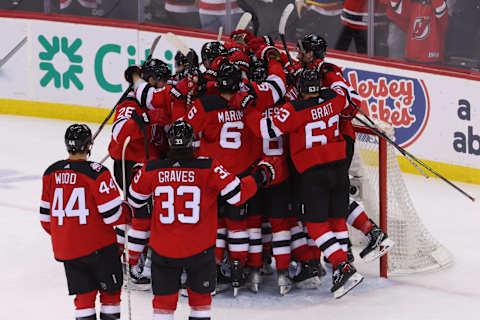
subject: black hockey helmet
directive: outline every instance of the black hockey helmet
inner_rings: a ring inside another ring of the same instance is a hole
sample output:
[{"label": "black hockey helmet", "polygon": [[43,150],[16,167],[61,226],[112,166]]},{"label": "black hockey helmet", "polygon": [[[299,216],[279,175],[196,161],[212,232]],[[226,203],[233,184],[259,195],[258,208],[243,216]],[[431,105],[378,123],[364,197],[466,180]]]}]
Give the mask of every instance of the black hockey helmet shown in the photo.
[{"label": "black hockey helmet", "polygon": [[236,65],[226,60],[221,65],[218,71],[216,80],[220,91],[225,90],[231,92],[237,92],[240,88],[240,83],[242,80],[242,72],[240,68]]},{"label": "black hockey helmet", "polygon": [[175,62],[175,68],[177,68],[183,66],[188,63],[192,63],[193,65],[191,66],[198,68],[199,66],[199,61],[197,53],[192,49],[190,49],[189,53],[186,54],[188,55],[184,55],[181,51],[177,51],[177,52],[174,58]]},{"label": "black hockey helmet", "polygon": [[224,45],[221,42],[217,41],[211,41],[213,42],[208,42],[203,45],[201,49],[201,55],[202,61],[207,61],[210,63],[216,58],[220,56],[226,56],[228,55],[228,51]]},{"label": "black hockey helmet", "polygon": [[309,34],[304,36],[304,38],[300,41],[302,48],[299,49],[301,49],[305,52],[313,51],[316,59],[324,59],[326,54],[327,47],[328,45],[326,41],[323,37],[313,34]]},{"label": "black hockey helmet", "polygon": [[89,145],[93,144],[92,133],[90,129],[87,125],[83,124],[73,124],[68,127],[66,131],[64,139],[65,139],[65,143],[68,153],[72,154],[83,153],[89,151]]},{"label": "black hockey helmet", "polygon": [[250,66],[248,77],[250,81],[254,81],[258,83],[265,81],[268,75],[268,68],[264,61],[258,59],[254,56],[252,56]]},{"label": "black hockey helmet", "polygon": [[152,77],[157,81],[162,80],[169,80],[171,77],[171,71],[168,65],[163,61],[159,59],[148,59],[142,68],[142,76],[145,81],[148,81],[149,78]]},{"label": "black hockey helmet", "polygon": [[168,138],[168,142],[171,149],[189,149],[193,148],[194,131],[191,125],[187,122],[183,120],[176,120],[170,127],[167,134]]},{"label": "black hockey helmet", "polygon": [[321,83],[321,77],[317,70],[313,68],[309,68],[302,71],[299,77],[298,83],[298,87],[301,93],[316,93],[320,91]]}]

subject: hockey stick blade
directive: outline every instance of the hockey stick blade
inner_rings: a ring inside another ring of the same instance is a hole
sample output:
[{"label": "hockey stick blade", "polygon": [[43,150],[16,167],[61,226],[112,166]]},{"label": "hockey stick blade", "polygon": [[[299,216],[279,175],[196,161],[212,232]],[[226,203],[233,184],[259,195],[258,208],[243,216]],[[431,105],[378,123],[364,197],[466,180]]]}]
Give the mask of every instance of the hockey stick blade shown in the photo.
[{"label": "hockey stick blade", "polygon": [[279,31],[278,29],[279,34],[284,35],[285,35],[285,30],[288,18],[294,9],[294,5],[291,3],[284,8],[284,9],[281,16],[279,24]]},{"label": "hockey stick blade", "polygon": [[189,48],[174,34],[170,32],[168,32],[165,37],[168,42],[174,46],[179,50],[186,56],[188,54],[189,50]]},{"label": "hockey stick blade", "polygon": [[236,30],[245,30],[249,23],[251,22],[252,18],[252,14],[249,12],[245,12],[241,17],[235,29]]},{"label": "hockey stick blade", "polygon": [[217,40],[218,41],[220,42],[221,40],[221,38],[223,34],[223,26],[220,26],[218,31]]},{"label": "hockey stick blade", "polygon": [[149,52],[149,54],[146,60],[146,61],[152,58],[154,51],[157,45],[161,38],[161,35],[157,36],[153,41]]},{"label": "hockey stick blade", "polygon": [[5,55],[5,57],[0,60],[0,68],[7,62],[8,62],[13,55],[21,48],[23,47],[23,46],[27,41],[27,36],[25,36],[12,50]]}]

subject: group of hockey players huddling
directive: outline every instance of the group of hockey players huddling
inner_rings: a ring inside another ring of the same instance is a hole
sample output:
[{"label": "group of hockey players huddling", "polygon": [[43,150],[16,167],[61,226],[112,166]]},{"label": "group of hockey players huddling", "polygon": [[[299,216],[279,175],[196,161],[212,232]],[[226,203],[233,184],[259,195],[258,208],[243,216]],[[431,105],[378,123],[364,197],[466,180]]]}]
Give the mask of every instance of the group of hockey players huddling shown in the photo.
[{"label": "group of hockey players huddling", "polygon": [[[136,164],[146,162],[146,149],[150,150],[149,159],[163,158],[168,149],[164,135],[166,128],[177,119],[183,119],[191,125],[197,138],[195,156],[217,159],[230,172],[241,177],[248,175],[259,161],[264,160],[275,164],[275,178],[273,183],[242,206],[233,206],[219,199],[217,237],[215,251],[217,266],[217,292],[233,287],[235,296],[240,286],[245,286],[254,292],[258,292],[263,274],[272,274],[271,260],[274,256],[280,294],[284,295],[295,286],[302,288],[317,288],[325,274],[320,259],[321,251],[334,270],[332,292],[336,293],[353,276],[357,283],[362,280],[353,267],[346,222],[364,233],[368,238],[368,246],[359,254],[363,258],[368,255],[376,257],[386,252],[374,252],[388,237],[367,216],[360,205],[349,197],[348,169],[353,156],[355,135],[351,120],[357,110],[350,102],[360,105],[359,97],[343,76],[341,68],[324,61],[327,47],[326,40],[311,33],[298,42],[298,61],[290,63],[286,54],[277,49],[270,37],[255,37],[245,29],[232,32],[229,40],[223,44],[217,41],[205,43],[201,50],[201,62],[207,71],[200,73],[198,57],[192,48],[186,56],[178,51],[175,57],[175,74],[172,78],[167,63],[157,59],[148,60],[143,67],[131,66],[125,72],[126,79],[135,87],[130,96],[118,106],[113,131],[110,153],[115,162],[115,176],[121,185],[120,152],[125,137],[132,136],[125,158],[129,164],[127,171],[135,171]],[[148,283],[150,262],[138,262],[148,242],[148,227],[141,219],[143,210],[149,210],[151,206],[139,207],[134,189],[128,199],[137,212],[129,230],[131,275],[137,283]],[[120,244],[124,242],[124,228],[116,230]],[[145,148],[143,131],[138,128],[146,128],[149,147]],[[298,268],[292,273],[289,267],[294,260]]]},{"label": "group of hockey players huddling", "polygon": [[[154,319],[173,319],[180,288],[185,287],[192,310],[190,320],[210,319],[211,295],[233,288],[235,296],[241,287],[261,293],[262,277],[273,275],[272,260],[274,258],[279,293],[283,296],[294,288],[317,289],[326,273],[323,262],[332,268],[332,294],[338,299],[359,284],[363,278],[354,267],[346,222],[366,235],[368,245],[359,253],[362,259],[370,261],[386,253],[394,244],[350,196],[349,168],[354,154],[355,132],[351,121],[360,105],[359,96],[345,79],[340,67],[324,61],[328,43],[323,38],[311,34],[298,41],[296,62],[277,48],[269,37],[256,37],[246,30],[235,30],[226,42],[206,42],[201,49],[201,62],[192,48],[186,56],[179,51],[175,57],[175,73],[172,77],[168,64],[158,59],[147,60],[143,66],[129,66],[124,74],[133,90],[116,108],[109,153],[114,162],[114,177],[121,189],[127,190],[128,202],[121,203],[124,213],[133,208],[131,221],[110,205],[97,205],[105,223],[115,226],[120,253],[128,246],[128,261],[123,257],[132,284],[152,288]],[[55,165],[45,172],[41,211],[42,226],[47,229],[48,209],[55,207],[45,190],[49,174],[57,170]],[[78,135],[87,129],[69,129],[65,136],[68,152],[78,141]],[[101,319],[119,319],[120,309],[102,307]],[[119,194],[112,181],[99,189],[102,196]],[[69,292],[77,295],[76,306],[83,292],[72,290],[69,282]],[[56,255],[58,261],[67,259]],[[205,71],[199,71],[202,63]]]}]

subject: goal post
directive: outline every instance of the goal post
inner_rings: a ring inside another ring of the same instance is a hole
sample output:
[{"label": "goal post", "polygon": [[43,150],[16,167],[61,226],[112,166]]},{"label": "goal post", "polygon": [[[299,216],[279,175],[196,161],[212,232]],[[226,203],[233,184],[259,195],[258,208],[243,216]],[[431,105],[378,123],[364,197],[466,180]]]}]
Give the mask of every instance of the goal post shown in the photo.
[{"label": "goal post", "polygon": [[[351,181],[360,181],[360,195],[354,198],[362,205],[367,215],[377,223],[389,236],[396,244],[388,254],[380,258],[380,277],[408,274],[444,268],[453,263],[453,255],[433,237],[423,224],[414,206],[405,183],[398,163],[396,150],[390,145],[367,127],[355,125],[356,138],[355,151],[350,171]],[[350,229],[352,244],[362,246],[366,243],[363,234],[355,230]],[[392,138],[394,131],[392,127],[385,123],[379,121],[378,126]]]}]

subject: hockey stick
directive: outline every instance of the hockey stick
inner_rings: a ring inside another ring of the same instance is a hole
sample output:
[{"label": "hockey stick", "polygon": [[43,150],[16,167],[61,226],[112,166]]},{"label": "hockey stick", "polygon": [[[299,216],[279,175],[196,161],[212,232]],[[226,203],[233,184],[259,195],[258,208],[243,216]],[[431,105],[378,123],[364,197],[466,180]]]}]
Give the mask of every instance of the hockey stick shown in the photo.
[{"label": "hockey stick", "polygon": [[[126,287],[127,294],[128,314],[128,319],[131,320],[131,298],[129,282],[130,277],[129,270],[130,270],[129,265],[130,258],[129,254],[128,245],[128,231],[129,227],[128,224],[125,224],[125,254],[127,262],[127,273],[126,278],[127,276]],[[127,194],[126,179],[125,156],[125,151],[131,139],[129,135],[125,140],[123,145],[122,152],[122,172],[123,194],[123,200],[127,202]]]},{"label": "hockey stick", "polygon": [[12,50],[5,55],[5,57],[0,60],[0,68],[20,49],[27,41],[27,36],[25,36]]},{"label": "hockey stick", "polygon": [[250,22],[251,22],[252,18],[252,14],[249,12],[244,12],[238,22],[236,27],[235,30],[246,30],[247,27]]},{"label": "hockey stick", "polygon": [[[120,103],[127,97],[129,93],[132,89],[132,85],[129,85],[127,89],[125,90],[120,98],[103,121],[93,136],[92,140],[95,140],[98,135],[109,120],[113,114]],[[153,53],[158,43],[161,38],[161,35],[160,35],[156,37],[152,43],[149,53],[148,57],[142,65],[142,67],[145,63],[145,62],[152,58]]]},{"label": "hockey stick", "polygon": [[250,13],[253,27],[253,32],[255,36],[257,36],[259,28],[259,20],[254,8],[248,3],[244,0],[237,0],[237,3],[240,8],[246,12]]},{"label": "hockey stick", "polygon": [[290,2],[284,9],[281,16],[279,24],[279,29],[278,31],[283,45],[287,55],[290,65],[293,66],[293,63],[287,45],[285,38],[285,30],[287,21],[290,15],[294,9],[294,5]]},{"label": "hockey stick", "polygon": [[219,28],[217,37],[217,41],[219,41],[220,43],[221,39],[223,32],[223,28],[222,24]]},{"label": "hockey stick", "polygon": [[[190,50],[180,38],[179,38],[174,34],[170,32],[169,31],[166,35],[166,40],[169,42],[179,50],[187,57]],[[191,99],[194,91],[194,87],[193,85],[191,89],[188,93],[186,99],[186,108],[188,108],[189,107],[191,103]],[[192,68],[192,61],[187,61],[187,63],[185,67],[188,71],[188,69]],[[192,72],[187,72],[187,75],[189,82],[192,81],[192,77],[191,73]]]},{"label": "hockey stick", "polygon": [[106,155],[105,156],[105,157],[100,160],[102,161],[98,162],[103,165],[103,163],[111,156],[108,154]]},{"label": "hockey stick", "polygon": [[384,133],[373,126],[372,126],[357,116],[355,116],[355,120],[356,119],[365,126],[367,127],[382,138],[388,142],[398,150],[404,157],[409,157],[423,167],[458,191],[468,198],[473,202],[475,202],[475,198],[471,196],[463,190],[453,183],[444,177],[433,169],[410,153],[401,147],[392,140]]}]

